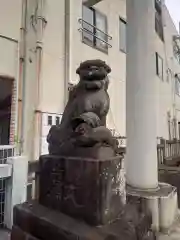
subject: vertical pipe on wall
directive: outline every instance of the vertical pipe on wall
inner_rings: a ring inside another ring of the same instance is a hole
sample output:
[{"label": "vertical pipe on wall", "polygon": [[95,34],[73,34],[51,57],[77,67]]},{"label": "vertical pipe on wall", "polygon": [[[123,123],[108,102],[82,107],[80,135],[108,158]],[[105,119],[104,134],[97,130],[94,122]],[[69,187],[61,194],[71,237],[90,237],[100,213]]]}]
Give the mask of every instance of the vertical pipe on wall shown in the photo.
[{"label": "vertical pipe on wall", "polygon": [[21,22],[20,35],[19,54],[19,72],[18,91],[18,128],[17,132],[18,134],[17,139],[19,143],[20,140],[20,154],[23,150],[24,134],[24,111],[25,103],[24,105],[25,97],[25,73],[26,69],[25,71],[26,64],[25,66],[26,52],[26,27],[27,7],[27,0],[22,0],[22,13]]},{"label": "vertical pipe on wall", "polygon": [[36,100],[35,119],[35,132],[34,134],[35,138],[34,153],[34,157],[37,159],[39,157],[40,153],[40,145],[41,125],[41,120],[42,116],[40,106],[40,100],[41,80],[41,71],[42,64],[43,44],[43,35],[44,29],[46,22],[44,15],[45,4],[45,0],[38,0],[37,3],[37,10],[38,8],[37,15],[37,30],[36,49],[36,76],[37,82],[36,80],[37,85]]},{"label": "vertical pipe on wall", "polygon": [[64,52],[65,59],[64,76],[64,107],[65,107],[68,100],[68,84],[70,76],[70,26],[70,14],[71,4],[71,0],[65,0],[65,33],[65,40],[64,38],[65,49],[64,47],[65,53]]}]

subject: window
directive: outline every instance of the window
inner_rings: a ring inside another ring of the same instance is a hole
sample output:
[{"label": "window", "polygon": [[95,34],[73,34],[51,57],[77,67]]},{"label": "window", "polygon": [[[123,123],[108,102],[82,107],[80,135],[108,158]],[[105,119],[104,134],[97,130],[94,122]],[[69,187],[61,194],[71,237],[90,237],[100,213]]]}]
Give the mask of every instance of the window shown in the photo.
[{"label": "window", "polygon": [[48,126],[51,126],[52,124],[52,116],[48,116]]},{"label": "window", "polygon": [[177,60],[180,65],[180,37],[178,36],[173,36],[173,50],[174,56]]},{"label": "window", "polygon": [[163,28],[162,13],[162,4],[160,0],[155,0],[155,28],[156,32],[162,41],[164,41],[164,33]]},{"label": "window", "polygon": [[176,73],[175,78],[175,92],[179,97],[180,95],[180,78]]},{"label": "window", "polygon": [[163,81],[163,60],[156,51],[156,73]]},{"label": "window", "polygon": [[173,74],[171,70],[171,69],[168,68],[166,71],[166,82],[169,83],[172,79]]},{"label": "window", "polygon": [[120,18],[119,25],[119,42],[120,50],[125,53],[126,53],[126,21]]},{"label": "window", "polygon": [[56,125],[59,125],[60,123],[60,117],[58,115],[56,118]]},{"label": "window", "polygon": [[179,141],[180,139],[180,122],[178,122],[178,129]]},{"label": "window", "polygon": [[112,39],[107,34],[107,17],[103,14],[96,10],[92,8],[87,8],[87,7],[83,5],[82,28],[82,36],[83,42],[89,45],[97,48],[104,51],[107,51],[108,49],[109,44],[108,43],[108,39]]}]

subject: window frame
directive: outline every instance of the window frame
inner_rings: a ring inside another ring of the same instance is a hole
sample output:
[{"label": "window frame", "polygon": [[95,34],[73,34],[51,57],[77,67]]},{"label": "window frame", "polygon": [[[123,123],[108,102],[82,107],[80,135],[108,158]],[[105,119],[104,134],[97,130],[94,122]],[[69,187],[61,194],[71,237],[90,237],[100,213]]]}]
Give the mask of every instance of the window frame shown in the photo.
[{"label": "window frame", "polygon": [[60,125],[60,116],[56,116],[56,125]]},{"label": "window frame", "polygon": [[52,126],[53,120],[51,115],[48,115],[47,118],[47,126]]},{"label": "window frame", "polygon": [[[164,80],[164,63],[163,59],[158,53],[158,52],[155,53],[156,63],[156,74],[163,82]],[[161,75],[160,73],[159,59],[160,59],[162,64]]]},{"label": "window frame", "polygon": [[171,69],[169,68],[167,68],[166,73],[166,82],[169,83],[172,81],[173,74]]},{"label": "window frame", "polygon": [[[108,21],[107,15],[101,12],[93,7],[89,7],[89,8],[83,5],[82,6],[82,28],[85,29],[87,29],[83,27],[84,20],[84,19],[83,12],[83,7],[85,7],[92,11],[93,26],[91,27],[93,28],[92,35],[93,33],[92,38],[94,40],[90,41],[89,41],[84,37],[84,31],[82,31],[82,42],[87,45],[103,52],[107,54],[108,53]],[[105,26],[106,30],[105,33],[104,31],[96,27],[96,25],[97,13],[103,17],[104,19]],[[96,35],[98,30],[105,34],[103,35],[106,36],[107,39],[101,39],[104,41],[106,41],[107,43],[105,43],[105,47],[101,47],[97,45],[97,42],[101,40],[97,38],[97,36]],[[85,34],[88,34],[88,30],[86,33]],[[90,23],[89,23],[90,25],[92,24]],[[86,22],[85,24],[87,24]]]},{"label": "window frame", "polygon": [[[126,38],[125,45],[126,43],[125,49],[121,48],[121,38],[120,29],[122,22],[127,28],[127,23],[126,19],[125,19],[121,17],[119,17],[119,50],[122,52],[126,54],[127,52],[127,36]],[[126,30],[125,33],[126,35]]]},{"label": "window frame", "polygon": [[[180,77],[178,76],[173,77],[175,78],[175,94],[180,97]],[[177,86],[178,86],[178,87],[177,88]]]}]

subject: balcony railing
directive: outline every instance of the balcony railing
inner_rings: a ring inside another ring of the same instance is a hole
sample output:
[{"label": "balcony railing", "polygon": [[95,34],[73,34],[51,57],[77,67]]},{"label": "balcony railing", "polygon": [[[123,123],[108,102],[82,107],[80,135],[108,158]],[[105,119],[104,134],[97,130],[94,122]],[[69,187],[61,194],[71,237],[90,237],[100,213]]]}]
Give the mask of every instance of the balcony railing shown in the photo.
[{"label": "balcony railing", "polygon": [[[92,45],[98,48],[100,47],[97,47],[95,42],[98,40],[99,41],[104,44],[105,48],[111,48],[112,46],[113,45],[109,44],[109,40],[112,40],[112,37],[98,28],[94,25],[93,25],[82,19],[80,19],[77,21],[81,24],[81,28],[77,29],[81,32],[84,33],[83,40],[85,40],[85,34],[91,36],[92,36],[91,40],[89,36],[89,43],[90,41]],[[103,37],[102,38],[98,36],[97,37],[97,33],[101,33]],[[85,25],[92,29],[92,31],[85,27]]]},{"label": "balcony railing", "polygon": [[174,36],[173,37],[173,48],[174,54],[180,64],[180,35],[176,35]]},{"label": "balcony railing", "polygon": [[103,0],[83,0],[83,5],[87,6],[88,7],[92,7],[93,6]]}]

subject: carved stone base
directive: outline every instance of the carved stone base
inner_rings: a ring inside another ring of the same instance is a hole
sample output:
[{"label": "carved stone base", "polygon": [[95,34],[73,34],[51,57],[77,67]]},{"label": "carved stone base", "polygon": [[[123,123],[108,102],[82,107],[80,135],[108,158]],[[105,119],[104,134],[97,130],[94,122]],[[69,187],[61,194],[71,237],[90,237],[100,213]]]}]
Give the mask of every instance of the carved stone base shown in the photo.
[{"label": "carved stone base", "polygon": [[119,156],[111,159],[95,160],[97,159],[89,159],[66,157],[59,157],[47,155],[40,158],[40,183],[39,187],[40,191],[39,198],[40,204],[55,210],[63,212],[68,215],[83,220],[89,224],[97,226],[98,225],[103,225],[115,220],[122,210],[125,203],[125,180],[122,169],[121,162],[122,160]]},{"label": "carved stone base", "polygon": [[100,227],[95,227],[88,225],[85,223],[72,218],[59,212],[56,212],[34,202],[19,205],[14,208],[14,226],[12,232],[11,240],[51,240],[70,240],[74,239],[91,240],[153,240],[155,239],[153,234],[150,230],[151,224],[151,218],[147,215],[138,211],[136,206],[130,205],[126,208],[116,221],[110,224],[105,225]]},{"label": "carved stone base", "polygon": [[34,237],[26,232],[25,232],[21,229],[18,227],[14,225],[12,230],[11,239],[12,240],[41,240],[39,239]]}]

